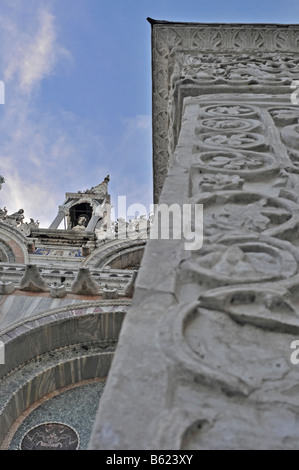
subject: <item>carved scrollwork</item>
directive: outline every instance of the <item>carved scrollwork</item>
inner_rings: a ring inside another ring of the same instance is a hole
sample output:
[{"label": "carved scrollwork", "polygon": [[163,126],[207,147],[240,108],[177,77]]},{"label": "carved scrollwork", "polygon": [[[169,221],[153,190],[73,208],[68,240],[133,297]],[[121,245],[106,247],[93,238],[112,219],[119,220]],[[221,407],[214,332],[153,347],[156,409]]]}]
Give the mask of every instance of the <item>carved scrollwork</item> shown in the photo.
[{"label": "carved scrollwork", "polygon": [[219,147],[221,148],[244,149],[265,149],[265,144],[266,144],[264,136],[256,133],[242,132],[238,133],[230,132],[224,132],[220,134],[212,133],[200,133],[197,128],[195,132],[203,147],[211,148],[215,148]]},{"label": "carved scrollwork", "polygon": [[204,47],[206,39],[206,33],[205,29],[203,29],[199,28],[192,31],[191,36],[191,46],[193,49],[197,49],[200,50]]},{"label": "carved scrollwork", "polygon": [[[217,25],[189,25],[176,27],[171,25],[157,24],[154,28],[154,36],[153,53],[155,58],[153,72],[155,93],[153,98],[154,102],[153,114],[154,118],[154,172],[160,176],[155,184],[155,200],[160,192],[164,179],[160,170],[168,167],[171,160],[171,156],[176,144],[176,138],[170,127],[175,124],[175,118],[161,120],[156,123],[156,115],[161,112],[166,112],[173,107],[174,92],[185,86],[202,87],[210,87],[214,84],[242,88],[247,92],[247,86],[265,88],[281,86],[289,87],[293,80],[298,79],[299,73],[299,61],[297,56],[299,40],[298,26],[279,27],[274,25],[270,27],[247,25],[232,25],[228,27]],[[166,134],[168,136],[162,141],[159,137]],[[169,73],[174,75],[169,78]]]},{"label": "carved scrollwork", "polygon": [[186,37],[184,33],[184,31],[180,31],[180,29],[176,28],[167,28],[167,36],[168,44],[170,48],[170,50],[179,48],[184,45],[184,42]]},{"label": "carved scrollwork", "polygon": [[287,126],[281,129],[281,136],[282,140],[287,146],[292,148],[294,149],[298,149],[299,147],[299,123]]},{"label": "carved scrollwork", "polygon": [[261,234],[269,236],[278,236],[282,237],[285,232],[296,231],[296,227],[298,223],[298,206],[291,201],[281,198],[275,198],[256,193],[250,193],[243,191],[218,191],[210,195],[204,195],[196,201],[204,205],[204,232],[206,236],[212,236],[219,237],[223,231],[230,233],[249,234]]},{"label": "carved scrollwork", "polygon": [[269,154],[246,151],[242,152],[234,151],[218,151],[202,152],[195,146],[193,149],[194,152],[199,152],[195,158],[197,163],[192,166],[193,173],[196,173],[196,167],[200,172],[200,170],[214,173],[215,172],[227,173],[237,175],[247,179],[254,178],[259,174],[263,175],[267,172],[270,172],[278,168],[273,156]]},{"label": "carved scrollwork", "polygon": [[298,174],[299,172],[299,152],[293,149],[288,149],[288,156],[289,154],[293,167],[292,166],[291,170]]},{"label": "carved scrollwork", "polygon": [[204,130],[214,130],[218,132],[235,130],[240,131],[245,130],[254,129],[260,126],[260,121],[255,120],[251,120],[231,118],[222,119],[216,118],[211,118],[209,119],[203,119],[200,123],[200,127],[198,128],[199,132],[201,128]]},{"label": "carved scrollwork", "polygon": [[277,107],[271,108],[270,107],[269,112],[277,126],[282,127],[292,125],[298,123],[299,117],[299,112],[298,107],[293,106],[293,107],[289,106],[291,107]]},{"label": "carved scrollwork", "polygon": [[213,174],[205,173],[197,182],[193,172],[192,176],[191,174],[192,182],[191,195],[197,194],[199,187],[202,191],[206,191],[208,192],[212,191],[225,190],[231,190],[242,189],[245,180],[241,178],[237,175],[217,174]]},{"label": "carved scrollwork", "polygon": [[253,30],[252,35],[252,40],[256,48],[261,49],[265,46],[265,38],[261,31],[255,30]]},{"label": "carved scrollwork", "polygon": [[[249,292],[246,298],[252,314],[245,315],[241,312],[234,315],[213,306],[205,306],[209,303],[205,298],[187,305],[181,303],[170,309],[161,326],[160,335],[160,342],[161,348],[166,356],[176,367],[179,376],[183,377],[203,386],[209,386],[214,390],[218,388],[229,397],[238,396],[247,396],[257,388],[269,382],[282,379],[289,370],[290,366],[274,330],[284,323],[288,331],[288,322],[294,322],[290,328],[294,334],[299,332],[299,320],[294,318],[292,308],[287,300],[281,303],[282,309],[281,316],[277,313],[272,314],[271,308],[279,305],[277,291],[258,288]],[[256,312],[250,305],[251,299],[256,299],[252,302],[257,308]],[[267,336],[267,345],[264,341]]]},{"label": "carved scrollwork", "polygon": [[289,41],[288,31],[282,30],[278,30],[274,35],[274,43],[276,48],[280,50],[286,50],[287,45]]},{"label": "carved scrollwork", "polygon": [[156,437],[156,442],[153,448],[166,449],[173,447],[177,449],[185,449],[196,434],[202,430],[206,430],[212,428],[217,418],[217,414],[214,410],[198,407],[198,410],[194,414],[194,409],[192,409],[186,403],[185,409],[177,408],[168,409],[161,413],[158,418],[159,422],[158,427],[158,431]]},{"label": "carved scrollwork", "polygon": [[207,280],[210,287],[215,286],[233,284],[243,284],[276,281],[291,278],[298,274],[299,256],[296,250],[289,243],[271,238],[263,237],[238,237],[222,237],[221,242],[214,244],[204,246],[198,251],[192,252],[189,258],[182,262],[181,267],[183,271],[192,275],[196,281],[205,284]]},{"label": "carved scrollwork", "polygon": [[258,108],[249,105],[239,104],[235,104],[229,105],[225,103],[219,105],[210,105],[206,107],[202,108],[201,113],[203,115],[211,116],[226,117],[243,117],[250,118],[258,116],[259,112]]},{"label": "carved scrollwork", "polygon": [[217,50],[223,47],[224,43],[224,36],[221,30],[211,30],[210,33],[210,39],[209,37],[210,45],[211,49],[216,50]]},{"label": "carved scrollwork", "polygon": [[226,392],[234,395],[247,396],[252,390],[251,385],[239,375],[239,376],[223,370],[218,364],[209,362],[202,349],[198,351],[194,351],[185,335],[186,329],[192,320],[197,317],[198,310],[200,306],[200,302],[194,302],[188,305],[180,304],[170,309],[162,320],[160,327],[160,343],[161,349],[170,362],[175,364],[179,376],[183,376],[185,380],[189,379],[194,382],[221,388]]},{"label": "carved scrollwork", "polygon": [[[262,387],[263,383],[282,379],[290,367],[286,357],[280,351],[274,352],[273,345],[265,344],[265,330],[261,327],[264,323],[252,322],[247,324],[244,320],[243,327],[241,317],[231,317],[221,310],[212,310],[204,308],[200,302],[197,307],[186,312],[184,319],[180,318],[181,326],[181,338],[193,359],[195,370],[197,361],[197,369],[208,367],[215,374],[213,380],[217,381],[218,372],[226,370],[228,382],[231,376],[238,382],[244,381],[249,390],[258,387]],[[273,339],[276,333],[268,331],[267,340]]]},{"label": "carved scrollwork", "polygon": [[271,331],[282,331],[292,334],[298,334],[299,330],[299,319],[295,306],[292,301],[291,293],[286,288],[281,285],[257,287],[249,286],[244,287],[240,286],[224,287],[210,290],[200,296],[200,305],[205,308],[224,312],[235,321],[241,324],[248,324]]}]

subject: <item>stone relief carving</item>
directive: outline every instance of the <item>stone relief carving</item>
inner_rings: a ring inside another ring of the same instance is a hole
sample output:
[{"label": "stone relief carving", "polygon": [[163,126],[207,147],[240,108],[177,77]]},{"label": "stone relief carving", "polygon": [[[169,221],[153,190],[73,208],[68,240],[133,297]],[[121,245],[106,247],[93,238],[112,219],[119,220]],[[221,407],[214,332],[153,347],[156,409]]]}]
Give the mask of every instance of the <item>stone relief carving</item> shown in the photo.
[{"label": "stone relief carving", "polygon": [[[169,155],[174,153],[180,130],[176,123],[180,118],[177,102],[182,87],[192,87],[194,95],[196,86],[213,94],[216,86],[245,87],[256,87],[260,94],[268,93],[268,101],[252,94],[238,103],[234,102],[233,93],[222,102],[220,94],[209,102],[203,98],[198,110],[198,115],[194,130],[192,153],[177,151],[174,164],[189,170],[189,196],[204,206],[205,243],[202,249],[182,262],[179,268],[180,281],[197,285],[202,293],[198,303],[174,307],[163,324],[165,328],[161,334],[161,348],[177,369],[181,366],[185,380],[188,374],[202,386],[212,383],[212,389],[219,386],[231,395],[241,393],[250,394],[257,388],[280,381],[290,373],[290,365],[282,350],[262,346],[262,338],[267,330],[267,339],[275,344],[277,331],[290,335],[299,334],[297,308],[294,297],[298,284],[298,260],[297,249],[289,243],[263,235],[292,240],[297,247],[298,215],[299,120],[299,108],[290,105],[290,83],[299,77],[298,55],[289,53],[298,43],[298,31],[260,30],[242,28],[233,30],[230,36],[225,29],[219,34],[210,34],[210,30],[198,27],[192,35],[187,53],[180,48],[172,49],[167,60],[167,66],[172,72],[167,100],[154,103],[168,112],[168,116],[155,127],[159,160],[163,161],[161,130],[167,135],[168,147],[164,146],[164,165],[169,165]],[[269,94],[270,90],[279,85],[282,94],[288,93],[283,100]],[[219,53],[220,48],[248,51],[239,54]],[[217,43],[217,52],[199,54],[198,50],[214,49]],[[195,431],[195,440],[200,449],[200,432]],[[253,43],[256,50],[272,49],[274,53],[252,51]],[[256,368],[256,364],[263,360],[267,365]],[[176,323],[171,330],[166,333],[174,318]],[[237,358],[240,347],[245,356]],[[240,333],[244,341],[234,340]],[[288,52],[276,54],[274,49]],[[183,103],[180,112],[186,112]],[[291,336],[284,341],[289,344]],[[246,360],[249,354],[253,360]],[[227,376],[221,374],[225,369]]]},{"label": "stone relief carving", "polygon": [[[291,180],[295,182],[297,178],[293,173],[285,172],[283,173],[273,155],[267,153],[263,153],[250,151],[222,150],[206,151],[195,145],[193,149],[192,163],[190,169],[190,195],[198,195],[200,191],[208,191],[236,189],[241,189],[246,181],[249,189],[249,184],[253,184],[266,178],[273,182],[273,186],[278,186],[292,188]],[[183,166],[187,167],[188,162],[183,162]]]},{"label": "stone relief carving", "polygon": [[203,85],[208,79],[212,81],[212,84],[243,85],[256,85],[291,84],[292,79],[296,79],[297,73],[298,59],[294,56],[290,54],[268,54],[264,53],[232,55],[234,54],[209,54],[205,53],[199,54],[181,52],[176,55],[177,64],[174,66],[175,72],[172,77],[173,83],[179,80],[189,80],[195,83],[198,81]]},{"label": "stone relief carving", "polygon": [[289,26],[285,29],[275,25],[263,28],[259,26],[245,25],[240,26],[236,25],[204,25],[200,27],[196,25],[179,28],[166,25],[153,23],[153,79],[154,83],[153,108],[153,124],[155,137],[154,148],[154,173],[156,177],[154,192],[156,202],[161,191],[165,175],[164,169],[169,165],[169,156],[175,148],[173,129],[174,118],[171,109],[175,109],[174,101],[174,89],[184,85],[184,80],[190,80],[190,84],[210,87],[216,83],[243,87],[247,85],[265,87],[281,85],[288,88],[293,80],[299,79],[298,57],[299,29],[295,26]]},{"label": "stone relief carving", "polygon": [[202,141],[202,145],[206,147],[212,147],[216,148],[218,147],[242,149],[255,149],[260,148],[263,143],[264,145],[264,139],[261,135],[253,133],[237,133],[239,134],[231,133],[227,133],[225,134],[207,134],[199,135],[200,140]]},{"label": "stone relief carving", "polygon": [[40,227],[39,226],[39,221],[36,220],[36,221],[32,218],[30,218],[30,222],[24,222],[25,217],[24,214],[24,209],[21,209],[18,211],[9,215],[7,210],[5,206],[2,210],[0,207],[0,220],[2,220],[6,223],[10,225],[19,229],[25,236],[29,236],[31,232],[32,229]]},{"label": "stone relief carving", "polygon": [[197,177],[193,177],[193,187],[191,191],[196,194],[197,187],[201,188],[202,191],[208,191],[208,192],[212,191],[221,190],[219,191],[225,190],[242,189],[243,183],[244,185],[245,180],[241,178],[237,175],[216,174],[212,174],[206,173],[197,183],[196,178]]},{"label": "stone relief carving", "polygon": [[247,193],[244,191],[222,191],[215,193],[218,195],[209,195],[201,197],[197,202],[203,204],[205,208],[204,214],[204,232],[207,236],[220,234],[224,232],[236,232],[245,234],[256,233],[270,236],[280,234],[287,230],[295,227],[298,220],[298,209],[297,205],[282,198],[268,198],[261,194]]},{"label": "stone relief carving", "polygon": [[1,220],[5,220],[7,213],[8,212],[5,206],[4,207],[2,210],[0,207],[0,218]]},{"label": "stone relief carving", "polygon": [[260,125],[260,122],[256,120],[248,120],[242,119],[242,120],[234,118],[226,119],[222,119],[213,118],[209,119],[202,120],[200,128],[197,129],[198,134],[202,129],[208,131],[210,130],[221,131],[244,130],[248,130]]},{"label": "stone relief carving", "polygon": [[[290,83],[299,77],[299,27],[237,25],[203,26],[158,24],[153,26],[153,104],[155,198],[157,203],[169,165],[171,169],[161,201],[204,204],[204,244],[199,251],[187,252],[177,243],[174,283],[166,292],[173,298],[172,305],[163,311],[153,300],[153,294],[160,296],[160,286],[148,288],[152,311],[146,312],[160,322],[158,346],[152,355],[164,366],[163,384],[157,383],[163,396],[165,412],[152,423],[158,447],[166,445],[165,428],[173,432],[170,442],[184,449],[219,448],[261,447],[298,448],[298,430],[295,424],[299,408],[298,395],[298,375],[290,363],[290,345],[295,335],[299,335],[298,252],[299,207],[297,197],[299,171],[298,128],[299,108],[290,104]],[[167,263],[167,257],[175,251],[172,245],[160,250],[155,244],[152,253],[155,262],[158,254]],[[140,375],[138,385],[145,391],[144,377]],[[121,379],[118,368],[113,379]],[[152,372],[150,360],[146,366]],[[209,417],[210,408],[215,414]]]},{"label": "stone relief carving", "polygon": [[294,277],[298,272],[298,268],[299,256],[296,249],[288,243],[273,238],[263,237],[244,237],[236,238],[234,237],[222,236],[221,242],[217,244],[209,244],[205,245],[197,252],[192,252],[189,259],[186,259],[181,265],[181,270],[191,273],[196,281],[204,284],[207,279],[209,282],[209,287],[223,285],[267,282],[280,280]]},{"label": "stone relief carving", "polygon": [[[199,342],[199,338],[197,338],[197,345],[199,345],[199,349],[195,350],[190,346],[190,342],[186,337],[185,333],[188,326],[197,316],[200,304],[197,300],[189,305],[180,304],[170,309],[164,317],[160,326],[160,347],[164,354],[176,368],[178,372],[178,381],[180,376],[184,376],[185,381],[189,379],[199,384],[207,386],[220,387],[227,392],[244,397],[248,395],[252,389],[251,385],[239,375],[224,371],[215,361],[211,364]],[[198,333],[196,324],[196,328],[194,332]]]},{"label": "stone relief carving", "polygon": [[[221,106],[216,106],[214,105],[203,108],[202,112],[208,115],[217,116],[224,117],[222,116],[229,117],[233,116],[242,117],[254,117],[258,113],[258,109],[250,106],[240,105],[227,105],[225,104]],[[228,124],[231,120],[225,120]],[[240,124],[243,121],[239,121]]]},{"label": "stone relief carving", "polygon": [[[252,324],[259,328],[271,331],[282,331],[290,333],[298,334],[299,320],[290,290],[277,283],[275,285],[260,287],[238,286],[214,289],[208,291],[200,296],[200,303],[203,308],[220,311],[224,312],[237,322],[241,324]],[[292,281],[294,287],[298,282],[298,277]]]},{"label": "stone relief carving", "polygon": [[277,126],[286,126],[298,123],[299,117],[299,112],[298,108],[290,107],[279,107],[277,108],[269,109],[269,112]]},{"label": "stone relief carving", "polygon": [[[161,326],[160,338],[162,351],[176,367],[178,378],[181,374],[185,381],[189,378],[194,383],[196,376],[196,383],[216,390],[219,386],[223,393],[230,397],[249,396],[258,388],[264,389],[277,381],[281,384],[282,379],[292,370],[282,345],[278,340],[277,331],[284,332],[287,345],[292,339],[293,335],[299,332],[299,318],[291,301],[289,292],[281,286],[264,288],[241,287],[213,289],[200,296],[199,300],[187,305],[180,304],[170,309]],[[263,392],[259,397],[260,402],[268,402]]]},{"label": "stone relief carving", "polygon": [[[272,107],[269,100],[258,105],[252,96],[246,103],[223,102],[218,98],[218,104],[199,103],[197,116],[193,104],[188,137],[194,131],[191,154],[178,150],[174,164],[189,170],[189,197],[204,206],[204,246],[197,252],[193,252],[181,261],[178,270],[178,297],[182,303],[170,309],[161,326],[161,349],[176,371],[176,379],[188,382],[188,394],[192,393],[190,383],[200,384],[196,393],[202,396],[218,389],[224,394],[213,403],[223,402],[223,396],[256,396],[253,400],[254,406],[259,406],[266,401],[263,391],[270,389],[285,402],[284,387],[295,387],[295,382],[288,355],[280,344],[289,346],[294,336],[299,334],[298,262],[297,237],[299,225],[298,213],[299,109],[282,103]],[[184,441],[183,448],[200,448],[209,430],[193,431]],[[274,64],[269,61],[260,70],[273,75],[276,80]],[[173,398],[173,404],[184,401],[181,395]],[[206,440],[204,448],[208,448],[212,441]],[[216,427],[222,418],[216,418]],[[292,404],[299,404],[291,397]],[[195,292],[201,293],[196,300]],[[190,303],[185,305],[189,295]],[[250,407],[250,399],[245,406]],[[228,423],[232,423],[231,415]]]},{"label": "stone relief carving", "polygon": [[20,210],[12,214],[6,216],[5,221],[11,225],[17,226],[17,227],[21,225],[22,224],[25,217],[24,215],[24,211],[25,210],[21,209]]},{"label": "stone relief carving", "polygon": [[[196,157],[198,168],[211,172],[220,171],[224,173],[240,174],[243,177],[257,176],[259,173],[264,176],[265,172],[276,168],[274,157],[266,153],[229,151],[223,150],[219,151],[201,152],[197,146],[193,146],[193,153],[199,153],[198,157]],[[194,164],[191,168],[195,168]]]}]

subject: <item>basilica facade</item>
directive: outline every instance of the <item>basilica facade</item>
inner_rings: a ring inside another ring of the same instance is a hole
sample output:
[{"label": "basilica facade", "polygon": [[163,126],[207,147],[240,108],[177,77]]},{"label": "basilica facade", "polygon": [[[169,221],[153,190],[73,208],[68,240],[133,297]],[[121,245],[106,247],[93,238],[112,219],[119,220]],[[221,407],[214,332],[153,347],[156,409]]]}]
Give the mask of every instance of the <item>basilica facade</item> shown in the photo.
[{"label": "basilica facade", "polygon": [[[107,177],[99,185],[84,192],[68,193],[49,229],[40,229],[36,220],[25,223],[22,209],[9,215],[4,206],[0,214],[0,336],[5,352],[5,362],[1,365],[0,440],[3,448],[31,448],[36,444],[78,448],[79,440],[88,449],[119,450],[298,449],[299,292],[299,25],[174,23],[149,19],[152,33],[153,171],[154,202],[158,204],[153,221],[142,230],[130,227],[132,237],[119,237],[118,221],[111,221]],[[63,399],[65,393],[72,393],[69,408],[65,400],[59,410],[69,409],[68,416],[56,418],[53,399]],[[53,403],[47,415],[41,415],[42,408]],[[95,401],[95,384],[102,384]],[[89,416],[84,415],[84,403],[89,409]]]},{"label": "basilica facade", "polygon": [[[111,221],[111,206],[108,191],[109,175],[99,185],[83,192],[67,193],[55,219],[48,229],[41,229],[37,220],[25,218],[24,210],[20,209],[10,215],[4,206],[0,214],[0,328],[1,353],[0,364],[1,385],[0,400],[0,440],[2,449],[83,449],[87,447],[99,399],[103,391],[125,314],[131,304],[136,276],[142,257],[147,235],[135,224],[130,233],[130,238],[119,237],[117,231],[118,221]],[[1,191],[5,200],[5,183]]]}]

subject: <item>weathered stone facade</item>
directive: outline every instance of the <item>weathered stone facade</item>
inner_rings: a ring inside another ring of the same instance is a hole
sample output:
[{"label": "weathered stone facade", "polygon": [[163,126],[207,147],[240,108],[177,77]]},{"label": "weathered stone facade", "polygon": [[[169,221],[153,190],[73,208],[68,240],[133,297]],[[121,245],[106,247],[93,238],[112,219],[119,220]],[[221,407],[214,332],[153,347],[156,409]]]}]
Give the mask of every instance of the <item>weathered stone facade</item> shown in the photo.
[{"label": "weathered stone facade", "polygon": [[[5,361],[0,360],[0,449],[8,449],[14,435],[30,410],[37,407],[49,397],[58,395],[63,391],[98,381],[102,383],[106,380],[125,314],[131,303],[136,275],[141,260],[146,238],[142,232],[135,233],[134,239],[121,239],[115,234],[110,218],[108,178],[103,183],[82,193],[67,193],[65,203],[59,208],[58,215],[49,229],[40,229],[37,222],[24,223],[24,213],[22,209],[9,216],[5,207],[0,214],[0,347],[5,349]],[[65,228],[58,228],[62,220],[66,219]],[[53,445],[62,445],[57,435],[57,440]],[[72,414],[81,413],[75,406]],[[78,222],[84,216],[83,224]]]},{"label": "weathered stone facade", "polygon": [[[299,26],[220,24],[211,25],[158,22],[150,20],[152,26],[154,195],[158,203],[186,205],[203,204],[203,246],[196,250],[187,250],[184,239],[149,239],[135,287],[133,302],[124,322],[115,358],[100,405],[90,449],[299,449],[299,431],[297,419],[299,410],[298,387],[299,366],[291,362],[292,342],[298,338],[299,310],[298,288],[299,276],[298,230],[299,222],[298,186],[299,182],[299,106],[296,100],[296,82],[299,78]],[[193,219],[193,230],[202,230]],[[159,223],[156,215],[154,226]]]}]

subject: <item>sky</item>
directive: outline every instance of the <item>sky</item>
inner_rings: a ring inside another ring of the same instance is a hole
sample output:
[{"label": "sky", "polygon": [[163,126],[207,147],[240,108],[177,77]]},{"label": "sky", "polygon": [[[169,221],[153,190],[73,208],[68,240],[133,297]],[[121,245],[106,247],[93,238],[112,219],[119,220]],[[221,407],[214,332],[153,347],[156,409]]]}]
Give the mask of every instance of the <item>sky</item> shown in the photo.
[{"label": "sky", "polygon": [[228,1],[184,0],[0,0],[0,79],[5,85],[5,104],[0,104],[0,173],[6,180],[0,192],[0,208],[7,207],[9,214],[24,208],[26,220],[33,218],[40,222],[40,227],[48,227],[57,214],[58,206],[64,202],[66,192],[84,191],[102,182],[106,174],[110,175],[109,191],[116,211],[118,196],[126,196],[128,205],[143,204],[149,211],[153,193],[152,168],[151,102],[152,98],[151,79],[151,27],[146,17],[166,21],[216,23],[299,23],[299,0],[232,0]]}]

